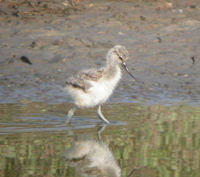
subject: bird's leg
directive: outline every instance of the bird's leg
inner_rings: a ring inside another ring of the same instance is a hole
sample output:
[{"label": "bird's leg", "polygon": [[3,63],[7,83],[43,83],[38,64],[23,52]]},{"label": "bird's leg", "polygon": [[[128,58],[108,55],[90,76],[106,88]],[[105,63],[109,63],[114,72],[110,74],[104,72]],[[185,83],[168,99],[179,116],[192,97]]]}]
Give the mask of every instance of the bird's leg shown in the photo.
[{"label": "bird's leg", "polygon": [[101,105],[99,105],[97,111],[98,116],[105,122],[108,124],[110,124],[110,123],[103,115],[101,111]]},{"label": "bird's leg", "polygon": [[98,130],[98,140],[101,141],[102,141],[101,138],[101,134],[105,129],[107,125],[105,123],[102,127],[101,125],[99,132]]},{"label": "bird's leg", "polygon": [[68,124],[69,124],[70,120],[74,113],[77,108],[75,105],[71,110],[69,110],[65,123]]}]

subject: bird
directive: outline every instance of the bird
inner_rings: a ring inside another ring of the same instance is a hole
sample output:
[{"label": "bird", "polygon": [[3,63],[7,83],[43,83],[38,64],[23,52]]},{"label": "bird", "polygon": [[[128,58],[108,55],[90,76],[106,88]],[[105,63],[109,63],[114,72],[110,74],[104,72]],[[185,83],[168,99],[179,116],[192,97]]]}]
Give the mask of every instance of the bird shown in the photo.
[{"label": "bird", "polygon": [[106,59],[106,65],[98,69],[95,68],[84,70],[75,75],[70,77],[71,78],[66,79],[65,84],[64,90],[68,92],[72,99],[75,106],[69,110],[65,123],[68,124],[70,123],[70,120],[74,113],[77,108],[90,108],[98,106],[97,110],[97,114],[101,120],[105,123],[110,124],[110,123],[104,116],[101,111],[101,107],[103,103],[105,103],[113,92],[117,84],[120,80],[122,75],[121,70],[119,65],[121,64],[123,68],[127,71],[129,75],[137,81],[137,80],[131,73],[127,67],[126,62],[129,58],[129,52],[124,46],[120,45],[116,45],[107,52]]}]

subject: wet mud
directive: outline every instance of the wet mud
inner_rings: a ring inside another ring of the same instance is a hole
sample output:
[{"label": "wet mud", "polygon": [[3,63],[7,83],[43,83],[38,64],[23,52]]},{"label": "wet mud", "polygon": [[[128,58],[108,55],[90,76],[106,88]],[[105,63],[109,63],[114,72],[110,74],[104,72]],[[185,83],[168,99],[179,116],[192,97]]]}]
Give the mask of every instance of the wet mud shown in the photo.
[{"label": "wet mud", "polygon": [[118,44],[125,45],[130,54],[130,59],[127,63],[129,68],[134,75],[141,82],[136,82],[131,79],[129,75],[123,72],[123,77],[111,98],[109,102],[136,102],[139,100],[145,100],[150,103],[161,102],[171,103],[185,101],[192,103],[200,103],[200,74],[199,70],[200,66],[200,34],[200,1],[181,1],[175,0],[170,3],[162,1],[84,1],[75,1],[73,6],[67,1],[56,1],[46,2],[34,0],[32,1],[0,1],[0,103],[18,102],[24,100],[52,102],[70,102],[68,96],[63,90],[65,79],[83,69],[92,67],[96,68],[105,64],[105,55],[109,49]]}]

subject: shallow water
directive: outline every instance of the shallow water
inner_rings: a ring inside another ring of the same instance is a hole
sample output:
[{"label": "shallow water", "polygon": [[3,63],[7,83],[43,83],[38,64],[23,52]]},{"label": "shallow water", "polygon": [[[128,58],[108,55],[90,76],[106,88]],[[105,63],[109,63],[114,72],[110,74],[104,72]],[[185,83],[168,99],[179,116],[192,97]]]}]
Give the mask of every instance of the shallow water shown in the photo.
[{"label": "shallow water", "polygon": [[[103,112],[105,116],[112,124],[105,127],[103,127],[96,115],[96,109],[77,110],[70,126],[66,126],[64,122],[67,112],[74,105],[68,104],[49,104],[38,102],[30,102],[22,101],[21,103],[13,104],[1,104],[0,107],[0,176],[6,177],[15,176],[62,176],[73,177],[94,176],[100,173],[107,173],[104,167],[99,167],[92,166],[90,158],[94,157],[93,161],[98,164],[96,160],[100,152],[102,157],[109,157],[107,160],[109,164],[118,163],[112,168],[116,172],[121,170],[121,176],[126,177],[135,169],[131,177],[141,176],[142,177],[170,177],[174,176],[179,177],[186,177],[190,176],[195,177],[199,176],[200,172],[200,106],[191,106],[185,103],[180,103],[179,105],[165,106],[157,104],[150,106],[139,103],[133,104],[111,104],[103,106]],[[84,148],[89,151],[83,155],[79,154]],[[81,148],[78,147],[81,143]]]}]

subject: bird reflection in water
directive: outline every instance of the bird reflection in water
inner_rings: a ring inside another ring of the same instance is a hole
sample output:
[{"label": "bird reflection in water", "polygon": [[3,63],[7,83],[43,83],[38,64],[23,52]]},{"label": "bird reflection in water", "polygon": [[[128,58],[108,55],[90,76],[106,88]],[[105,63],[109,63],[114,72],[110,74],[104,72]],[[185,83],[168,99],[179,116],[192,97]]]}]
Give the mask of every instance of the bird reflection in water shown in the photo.
[{"label": "bird reflection in water", "polygon": [[74,143],[71,148],[67,149],[62,155],[65,160],[69,162],[70,166],[71,166],[75,167],[77,172],[83,176],[92,177],[90,176],[99,177],[120,177],[121,175],[121,170],[118,165],[112,153],[109,149],[107,145],[102,141],[100,137],[100,132],[106,127],[104,127],[98,132],[99,138],[97,141],[86,135],[78,139],[83,139],[75,142]]}]

